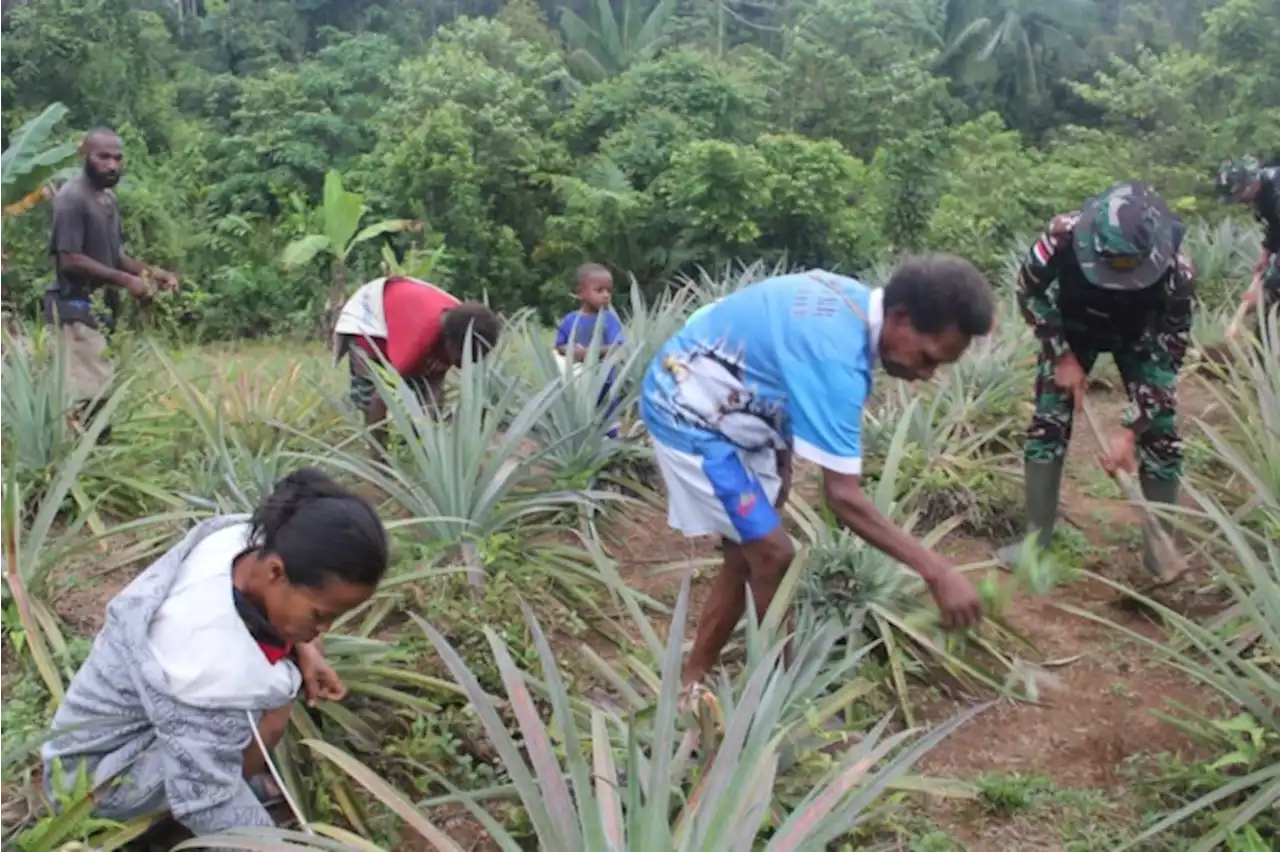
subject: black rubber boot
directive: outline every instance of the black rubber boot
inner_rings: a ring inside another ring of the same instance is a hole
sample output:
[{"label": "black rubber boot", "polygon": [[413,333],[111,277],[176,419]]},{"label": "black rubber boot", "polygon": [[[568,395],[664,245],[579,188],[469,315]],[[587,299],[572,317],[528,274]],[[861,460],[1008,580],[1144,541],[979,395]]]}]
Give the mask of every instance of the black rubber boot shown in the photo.
[{"label": "black rubber boot", "polygon": [[[1027,535],[1036,533],[1036,544],[1044,551],[1050,547],[1058,510],[1059,495],[1065,461],[1064,457],[1050,462],[1026,462],[1024,468],[1025,500],[1025,531]],[[1016,565],[1022,546],[1022,540],[1001,548],[997,552],[998,559],[1007,567],[1011,568]]]},{"label": "black rubber boot", "polygon": [[[1156,504],[1174,505],[1178,502],[1179,484],[1177,479],[1164,479],[1142,476],[1140,482],[1143,495],[1147,503]],[[1155,556],[1152,539],[1144,526],[1143,565],[1152,575],[1162,576],[1162,568]],[[1171,532],[1171,524],[1161,521],[1166,532]]]}]

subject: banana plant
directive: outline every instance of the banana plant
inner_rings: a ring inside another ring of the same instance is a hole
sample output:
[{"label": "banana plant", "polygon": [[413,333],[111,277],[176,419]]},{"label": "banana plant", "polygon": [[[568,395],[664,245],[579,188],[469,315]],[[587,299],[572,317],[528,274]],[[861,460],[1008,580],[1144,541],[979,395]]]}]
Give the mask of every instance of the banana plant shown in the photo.
[{"label": "banana plant", "polygon": [[383,220],[361,228],[360,224],[368,209],[362,194],[345,190],[341,173],[333,169],[326,174],[320,212],[323,225],[323,233],[308,234],[293,241],[283,251],[282,262],[287,268],[303,267],[321,254],[328,256],[330,271],[330,280],[321,332],[326,341],[331,338],[334,326],[347,297],[347,263],[352,252],[358,245],[386,234],[421,229],[423,224],[415,220],[403,219]]},{"label": "banana plant", "polygon": [[443,245],[429,251],[415,247],[410,249],[403,258],[398,258],[390,245],[384,244],[381,253],[383,274],[406,276],[426,281],[432,280],[433,275],[440,273],[446,265],[446,251]]},{"label": "banana plant", "polygon": [[54,128],[67,113],[67,107],[60,104],[51,104],[39,115],[17,129],[9,139],[9,146],[0,151],[0,298],[13,298],[17,284],[9,280],[9,256],[4,247],[6,224],[36,206],[45,195],[47,183],[56,177],[76,152],[76,146],[66,142],[56,145],[48,145]]},{"label": "banana plant", "polygon": [[44,192],[46,183],[71,162],[76,153],[76,145],[70,141],[49,147],[48,143],[56,125],[67,115],[68,107],[56,101],[12,134],[9,145],[0,156],[0,181],[4,216],[19,215],[38,203]]}]

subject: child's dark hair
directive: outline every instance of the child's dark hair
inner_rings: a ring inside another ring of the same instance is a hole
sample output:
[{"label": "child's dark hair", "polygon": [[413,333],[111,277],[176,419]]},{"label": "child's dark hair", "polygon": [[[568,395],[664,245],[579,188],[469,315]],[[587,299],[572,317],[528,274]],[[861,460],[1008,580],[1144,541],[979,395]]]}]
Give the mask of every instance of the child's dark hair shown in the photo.
[{"label": "child's dark hair", "polygon": [[292,584],[319,589],[332,577],[357,585],[376,586],[388,566],[388,544],[385,530],[372,505],[364,499],[346,490],[320,471],[302,467],[280,481],[252,517],[251,543],[261,552],[281,556],[288,579]]},{"label": "child's dark hair", "polygon": [[994,295],[984,275],[968,260],[951,254],[929,254],[905,259],[892,272],[884,292],[884,309],[902,308],[906,312],[916,330],[925,334],[935,334],[953,327],[969,337],[987,335],[993,327],[995,311]]},{"label": "child's dark hair", "polygon": [[593,277],[600,275],[613,276],[608,268],[601,264],[597,263],[587,263],[582,265],[576,270],[574,280],[574,291],[579,292],[584,283]]},{"label": "child's dark hair", "polygon": [[498,317],[488,306],[478,302],[462,302],[461,304],[447,311],[442,318],[442,331],[450,350],[461,354],[466,343],[468,328],[471,332],[472,346],[472,360],[478,360],[486,355],[498,344],[501,328],[501,323]]}]

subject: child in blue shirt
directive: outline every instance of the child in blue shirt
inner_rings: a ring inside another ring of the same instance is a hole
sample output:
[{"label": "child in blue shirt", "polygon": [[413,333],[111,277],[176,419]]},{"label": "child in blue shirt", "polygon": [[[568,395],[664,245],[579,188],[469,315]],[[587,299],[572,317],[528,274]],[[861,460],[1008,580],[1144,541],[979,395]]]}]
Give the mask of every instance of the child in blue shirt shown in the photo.
[{"label": "child in blue shirt", "polygon": [[[566,314],[557,328],[555,347],[557,353],[574,363],[585,361],[594,336],[597,322],[603,322],[600,332],[598,357],[603,357],[615,346],[623,343],[623,327],[617,315],[609,309],[614,284],[610,271],[601,264],[589,263],[578,268],[575,277],[575,293],[580,302],[579,308]],[[615,380],[615,371],[611,370],[600,396],[600,404],[608,398]],[[615,427],[609,430],[608,437],[616,438],[619,430]],[[618,399],[610,405],[610,415],[618,407]]]}]

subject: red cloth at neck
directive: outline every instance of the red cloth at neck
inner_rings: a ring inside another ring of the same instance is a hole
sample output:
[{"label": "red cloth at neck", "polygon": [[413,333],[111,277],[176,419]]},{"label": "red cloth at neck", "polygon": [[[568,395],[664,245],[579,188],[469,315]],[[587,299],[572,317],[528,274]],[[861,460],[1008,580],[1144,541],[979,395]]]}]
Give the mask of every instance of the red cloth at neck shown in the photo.
[{"label": "red cloth at neck", "polygon": [[274,665],[291,654],[293,647],[292,643],[287,643],[283,646],[280,646],[262,642],[257,642],[268,662]]}]

